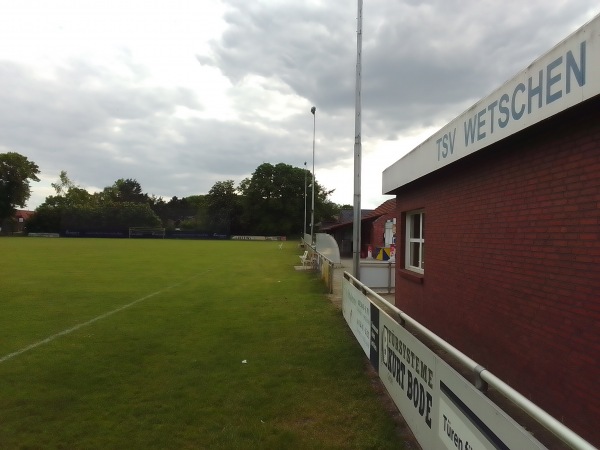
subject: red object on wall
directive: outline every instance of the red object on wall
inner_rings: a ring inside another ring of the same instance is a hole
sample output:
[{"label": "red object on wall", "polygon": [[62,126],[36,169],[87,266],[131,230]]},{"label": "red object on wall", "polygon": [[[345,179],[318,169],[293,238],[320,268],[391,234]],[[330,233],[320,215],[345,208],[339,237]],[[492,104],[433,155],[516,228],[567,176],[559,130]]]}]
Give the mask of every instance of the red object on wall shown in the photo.
[{"label": "red object on wall", "polygon": [[[600,98],[589,101],[400,188],[396,192],[398,221],[396,295],[396,305],[471,357],[596,446],[600,444],[600,307]],[[405,212],[421,209],[425,212],[426,269],[422,276],[403,271]]]}]

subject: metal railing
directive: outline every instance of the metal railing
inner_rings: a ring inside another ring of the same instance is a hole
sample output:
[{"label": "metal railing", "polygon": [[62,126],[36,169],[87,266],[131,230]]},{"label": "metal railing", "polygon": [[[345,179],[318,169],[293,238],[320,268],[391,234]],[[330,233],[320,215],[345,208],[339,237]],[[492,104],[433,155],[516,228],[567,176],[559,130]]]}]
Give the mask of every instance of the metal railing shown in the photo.
[{"label": "metal railing", "polygon": [[321,278],[325,283],[329,294],[333,294],[333,283],[335,267],[334,263],[326,257],[317,252],[316,253],[317,256],[315,260],[316,269],[320,272]]},{"label": "metal railing", "polygon": [[332,261],[317,251],[316,247],[307,242],[305,239],[301,239],[303,246],[308,252],[311,257],[313,270],[320,272],[321,279],[325,282],[329,294],[333,294],[333,284],[335,265]]},{"label": "metal railing", "polygon": [[408,324],[424,336],[435,345],[439,347],[450,355],[460,364],[468,369],[474,374],[476,388],[483,391],[489,386],[495,389],[508,400],[525,412],[534,420],[571,448],[581,450],[594,450],[595,447],[508,385],[493,374],[488,370],[441,338],[392,304],[347,272],[344,272],[344,277],[350,281],[364,293],[372,296],[396,314],[400,324]]},{"label": "metal railing", "polygon": [[360,276],[362,283],[368,286],[372,289],[376,289],[380,292],[385,289],[389,295],[395,288],[395,259],[391,259],[387,261],[367,260],[361,260],[360,265]]}]

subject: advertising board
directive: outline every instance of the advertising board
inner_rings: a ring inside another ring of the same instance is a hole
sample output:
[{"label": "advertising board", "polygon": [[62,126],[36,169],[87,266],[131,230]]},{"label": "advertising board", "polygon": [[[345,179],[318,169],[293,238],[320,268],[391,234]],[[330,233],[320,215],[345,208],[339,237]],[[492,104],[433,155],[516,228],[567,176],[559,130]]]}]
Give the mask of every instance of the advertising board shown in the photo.
[{"label": "advertising board", "polygon": [[425,449],[482,449],[545,449],[543,445],[423,343],[375,304],[349,281],[344,278],[342,303],[344,317],[366,354],[370,359],[382,382],[421,446]]},{"label": "advertising board", "polygon": [[481,100],[388,168],[383,173],[383,193],[389,193],[404,185],[470,154],[476,152],[582,102],[600,94],[600,15],[572,34],[488,96]]}]

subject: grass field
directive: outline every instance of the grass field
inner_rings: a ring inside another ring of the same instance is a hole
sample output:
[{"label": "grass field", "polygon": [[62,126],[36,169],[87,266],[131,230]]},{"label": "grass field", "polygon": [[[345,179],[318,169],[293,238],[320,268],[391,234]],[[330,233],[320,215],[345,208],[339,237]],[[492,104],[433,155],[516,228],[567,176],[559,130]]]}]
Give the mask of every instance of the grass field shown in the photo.
[{"label": "grass field", "polygon": [[313,274],[293,271],[300,253],[295,243],[287,242],[282,250],[273,242],[0,238],[0,449],[190,448],[401,448],[395,425],[378,399],[365,370],[365,357],[346,326],[342,316],[325,297],[323,283]]}]

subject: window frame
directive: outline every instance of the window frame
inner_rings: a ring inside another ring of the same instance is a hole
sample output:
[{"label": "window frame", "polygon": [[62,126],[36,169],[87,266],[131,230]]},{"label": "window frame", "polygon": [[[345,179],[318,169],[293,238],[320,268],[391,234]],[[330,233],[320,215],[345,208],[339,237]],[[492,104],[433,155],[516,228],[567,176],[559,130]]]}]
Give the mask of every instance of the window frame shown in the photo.
[{"label": "window frame", "polygon": [[[424,219],[425,213],[423,209],[411,211],[406,213],[405,225],[406,229],[405,240],[405,261],[404,268],[407,270],[421,274],[424,274],[424,247],[425,243],[424,230]],[[411,253],[413,244],[418,244],[419,254],[419,259],[418,266],[413,266],[411,263],[413,258]],[[413,228],[413,222],[415,217],[419,216],[419,236],[411,236],[411,232]]]}]

